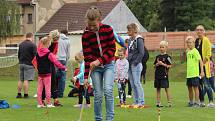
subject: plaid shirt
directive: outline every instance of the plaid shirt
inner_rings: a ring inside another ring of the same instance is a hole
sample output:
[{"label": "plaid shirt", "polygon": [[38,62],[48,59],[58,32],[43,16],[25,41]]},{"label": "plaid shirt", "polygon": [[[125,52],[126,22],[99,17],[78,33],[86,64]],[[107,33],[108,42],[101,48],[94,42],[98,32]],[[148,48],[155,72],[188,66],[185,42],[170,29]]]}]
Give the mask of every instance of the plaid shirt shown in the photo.
[{"label": "plaid shirt", "polygon": [[89,72],[90,68],[90,63],[98,59],[102,65],[104,65],[108,64],[112,61],[114,60],[115,48],[115,40],[113,32],[113,30],[109,25],[101,24],[100,22],[99,26],[99,30],[98,30],[101,46],[103,55],[101,56],[98,44],[97,39],[96,33],[86,28],[82,36],[82,45],[84,57],[85,64],[85,68],[84,79],[87,79],[88,77]]}]

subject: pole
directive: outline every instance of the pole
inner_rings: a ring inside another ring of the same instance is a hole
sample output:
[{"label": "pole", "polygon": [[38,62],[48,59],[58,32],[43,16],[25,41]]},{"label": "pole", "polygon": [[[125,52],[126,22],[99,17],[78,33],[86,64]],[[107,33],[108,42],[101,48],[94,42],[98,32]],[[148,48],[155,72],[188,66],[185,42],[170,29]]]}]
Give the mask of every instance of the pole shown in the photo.
[{"label": "pole", "polygon": [[160,119],[161,112],[161,108],[159,106],[158,111],[158,121],[162,121]]},{"label": "pole", "polygon": [[164,29],[164,40],[167,41],[166,36],[166,26]]}]

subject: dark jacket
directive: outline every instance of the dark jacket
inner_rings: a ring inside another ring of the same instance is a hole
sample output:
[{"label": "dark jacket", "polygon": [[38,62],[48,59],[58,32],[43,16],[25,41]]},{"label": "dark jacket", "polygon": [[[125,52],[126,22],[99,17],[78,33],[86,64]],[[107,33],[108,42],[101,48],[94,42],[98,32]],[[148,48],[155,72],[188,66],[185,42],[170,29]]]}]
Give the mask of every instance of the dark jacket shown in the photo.
[{"label": "dark jacket", "polygon": [[54,54],[50,52],[48,48],[38,48],[37,55],[36,55],[38,70],[38,74],[51,74],[51,65],[52,63],[58,68],[65,70],[67,68],[58,61],[57,60]]},{"label": "dark jacket", "polygon": [[[129,65],[135,65],[135,67],[138,63],[142,63],[142,61],[144,54],[144,39],[139,35],[134,39],[136,40],[134,40],[129,39],[128,44],[128,57]],[[133,41],[133,43],[131,42]],[[132,46],[131,44],[132,43]]]}]

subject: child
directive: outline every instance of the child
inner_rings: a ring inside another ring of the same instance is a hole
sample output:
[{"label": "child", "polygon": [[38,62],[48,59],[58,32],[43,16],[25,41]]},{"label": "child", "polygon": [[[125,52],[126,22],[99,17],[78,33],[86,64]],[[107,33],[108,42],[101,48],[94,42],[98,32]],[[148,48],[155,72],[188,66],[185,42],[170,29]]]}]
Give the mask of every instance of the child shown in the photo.
[{"label": "child", "polygon": [[93,6],[87,10],[85,18],[86,18],[86,28],[82,36],[82,45],[84,57],[85,64],[84,79],[87,83],[88,76],[91,71],[90,75],[92,79],[94,91],[94,116],[96,121],[100,121],[103,119],[102,116],[102,106],[103,94],[105,97],[106,119],[106,120],[110,121],[114,120],[114,100],[113,96],[114,80],[114,55],[116,47],[115,46],[115,40],[113,30],[110,26],[105,24],[101,23],[102,19],[102,13],[97,7]]},{"label": "child", "polygon": [[214,68],[215,70],[214,63],[212,57],[210,57],[210,65],[211,77],[210,76],[209,80],[211,87],[215,93],[214,77]]},{"label": "child", "polygon": [[117,59],[115,66],[115,80],[119,81],[118,82],[118,90],[120,102],[120,105],[122,105],[126,103],[126,92],[125,94],[126,83],[128,79],[128,74],[129,64],[126,58],[125,57],[125,50],[124,48],[120,48],[119,50],[118,48],[118,55],[119,59]]},{"label": "child", "polygon": [[[79,81],[76,81],[76,83],[73,83],[73,79],[71,79],[71,81],[73,84],[74,85],[70,85],[68,86],[72,88],[73,89],[69,92],[68,97],[74,97],[78,96],[80,85]],[[78,75],[80,70],[79,67],[78,67],[74,69],[74,73],[73,76],[77,76]]]},{"label": "child", "polygon": [[38,47],[38,51],[36,57],[37,62],[38,76],[38,84],[37,97],[38,103],[37,107],[40,108],[41,108],[45,107],[42,101],[42,92],[44,87],[45,87],[46,99],[47,103],[47,107],[51,108],[52,107],[56,107],[52,105],[50,100],[51,94],[51,69],[50,69],[52,62],[56,66],[61,69],[66,70],[66,67],[61,64],[57,61],[55,56],[50,52],[48,48],[50,45],[50,40],[49,36],[41,39],[41,45],[39,49]]},{"label": "child", "polygon": [[[187,47],[187,83],[189,95],[189,100],[188,107],[199,107],[200,105],[199,95],[199,91],[198,86],[199,88],[199,82],[202,77],[203,79],[204,74],[203,65],[203,61],[202,63],[201,57],[198,51],[195,47],[195,41],[193,37],[192,36],[188,36],[186,39]],[[195,97],[195,101],[193,104],[193,90],[194,92]],[[200,63],[201,72],[199,76],[199,73],[199,65]]]},{"label": "child", "polygon": [[160,44],[160,54],[156,56],[156,58],[154,62],[155,70],[155,76],[154,87],[156,88],[157,102],[156,106],[159,107],[164,107],[161,105],[160,98],[161,88],[165,88],[165,90],[167,98],[168,103],[168,107],[171,107],[172,105],[170,100],[169,85],[168,75],[168,71],[171,66],[172,62],[171,61],[171,57],[166,53],[168,45],[168,42],[164,41],[161,41]]},{"label": "child", "polygon": [[[89,109],[91,107],[89,94],[88,91],[86,91],[86,89],[87,89],[89,85],[87,85],[91,82],[84,82],[84,67],[85,69],[84,62],[84,57],[82,53],[80,52],[75,55],[75,59],[80,65],[80,70],[78,74],[79,75],[77,75],[73,77],[73,81],[75,84],[78,80],[80,84],[79,91],[79,100],[78,104],[74,105],[74,107],[81,107],[82,105],[83,99],[83,95],[84,93],[84,97],[86,98],[86,105]],[[85,94],[85,90],[86,92]]]}]

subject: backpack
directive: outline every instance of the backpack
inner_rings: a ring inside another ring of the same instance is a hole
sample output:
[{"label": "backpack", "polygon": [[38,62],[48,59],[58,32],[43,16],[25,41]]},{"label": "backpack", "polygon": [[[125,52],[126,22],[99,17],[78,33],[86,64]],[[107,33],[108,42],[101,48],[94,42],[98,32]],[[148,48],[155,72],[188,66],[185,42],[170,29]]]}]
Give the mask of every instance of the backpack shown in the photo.
[{"label": "backpack", "polygon": [[0,100],[0,109],[4,109],[9,108],[9,105],[7,101],[5,100]]},{"label": "backpack", "polygon": [[146,47],[144,45],[144,55],[142,61],[142,63],[146,63],[148,61],[149,57],[149,53]]}]

